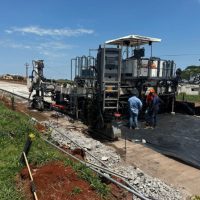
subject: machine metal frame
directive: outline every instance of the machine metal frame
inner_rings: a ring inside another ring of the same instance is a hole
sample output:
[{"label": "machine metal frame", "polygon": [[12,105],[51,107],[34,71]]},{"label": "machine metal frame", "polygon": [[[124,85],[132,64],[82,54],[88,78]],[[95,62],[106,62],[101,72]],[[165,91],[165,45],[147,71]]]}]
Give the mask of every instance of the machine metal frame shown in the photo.
[{"label": "machine metal frame", "polygon": [[[58,104],[63,106],[65,111],[69,114],[81,119],[94,129],[101,130],[111,138],[115,138],[119,137],[121,132],[119,126],[123,116],[127,116],[127,101],[130,96],[133,89],[138,89],[138,95],[142,100],[149,87],[153,87],[165,102],[167,106],[164,110],[166,111],[172,104],[176,89],[178,79],[175,75],[175,63],[172,61],[165,61],[158,58],[152,57],[152,45],[155,41],[160,43],[161,39],[135,35],[130,35],[123,37],[107,41],[102,45],[100,45],[97,53],[97,57],[87,56],[76,57],[71,59],[71,83],[64,86],[55,85],[51,92],[52,99]],[[32,73],[31,84],[31,88],[36,90],[36,95],[33,99],[42,103],[44,94],[47,88],[45,82],[42,69],[39,64],[44,62],[39,61],[34,63],[35,74]],[[140,47],[144,45],[151,45],[151,58],[144,58],[144,48]],[[129,48],[134,49],[134,54],[129,56]],[[124,47],[126,51],[126,58],[123,57]],[[167,70],[167,65],[171,69]],[[144,61],[146,62],[145,67],[144,66]],[[161,64],[163,68],[160,68]],[[34,81],[35,77],[37,81]]]}]

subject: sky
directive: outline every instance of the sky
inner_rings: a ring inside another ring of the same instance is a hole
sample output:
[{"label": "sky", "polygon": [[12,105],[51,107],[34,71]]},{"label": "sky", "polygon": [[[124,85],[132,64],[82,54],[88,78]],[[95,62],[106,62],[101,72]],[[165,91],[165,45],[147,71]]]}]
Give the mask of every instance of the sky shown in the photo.
[{"label": "sky", "polygon": [[[25,63],[29,64],[29,75],[31,72],[32,60],[44,60],[44,77],[49,78],[59,79],[57,78],[70,79],[70,67],[71,59],[77,56],[89,55],[89,49],[97,49],[99,45],[108,40],[129,35],[141,35],[163,39],[160,43],[153,44],[153,56],[169,60],[174,60],[177,66],[183,69],[190,65],[200,65],[200,0],[0,0],[0,74],[16,74],[25,75]],[[149,46],[146,46],[147,51],[145,56],[149,58]]]}]

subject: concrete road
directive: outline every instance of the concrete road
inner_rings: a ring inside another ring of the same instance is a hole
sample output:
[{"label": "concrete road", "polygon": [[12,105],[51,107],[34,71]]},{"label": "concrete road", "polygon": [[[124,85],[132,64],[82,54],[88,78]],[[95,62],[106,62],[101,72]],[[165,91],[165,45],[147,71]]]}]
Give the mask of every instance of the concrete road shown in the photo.
[{"label": "concrete road", "polygon": [[0,81],[0,89],[6,90],[10,92],[12,92],[24,97],[28,98],[29,96],[29,92],[27,86],[25,85],[13,83],[10,82]]}]

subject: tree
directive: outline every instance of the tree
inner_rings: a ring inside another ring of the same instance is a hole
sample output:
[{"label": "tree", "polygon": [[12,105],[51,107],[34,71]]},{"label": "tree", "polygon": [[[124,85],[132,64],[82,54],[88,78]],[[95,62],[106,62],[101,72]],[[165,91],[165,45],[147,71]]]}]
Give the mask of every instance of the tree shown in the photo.
[{"label": "tree", "polygon": [[200,75],[200,66],[199,66],[192,65],[187,67],[182,71],[181,78],[183,79],[190,80],[191,77],[194,77],[198,75],[199,73]]}]

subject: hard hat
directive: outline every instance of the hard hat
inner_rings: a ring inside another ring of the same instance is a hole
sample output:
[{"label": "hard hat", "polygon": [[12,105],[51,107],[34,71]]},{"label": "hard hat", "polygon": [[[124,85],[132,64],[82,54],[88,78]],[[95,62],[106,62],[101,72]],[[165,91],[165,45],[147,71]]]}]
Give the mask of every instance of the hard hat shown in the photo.
[{"label": "hard hat", "polygon": [[152,87],[149,91],[151,93],[155,93],[155,91]]}]

